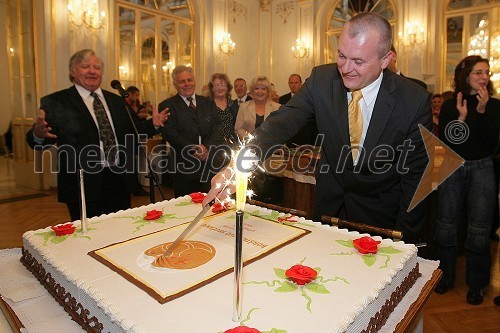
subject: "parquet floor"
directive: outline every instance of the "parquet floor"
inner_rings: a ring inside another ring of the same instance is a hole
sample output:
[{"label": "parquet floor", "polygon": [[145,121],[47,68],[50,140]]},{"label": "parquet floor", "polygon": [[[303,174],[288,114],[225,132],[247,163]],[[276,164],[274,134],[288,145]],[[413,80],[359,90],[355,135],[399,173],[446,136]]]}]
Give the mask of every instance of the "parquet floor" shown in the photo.
[{"label": "parquet floor", "polygon": [[[485,292],[485,299],[482,305],[473,306],[466,303],[465,299],[467,291],[464,279],[465,259],[462,255],[458,263],[457,281],[455,288],[444,295],[432,294],[423,311],[424,319],[424,333],[456,333],[495,333],[500,332],[500,306],[495,306],[492,299],[500,293],[500,248],[498,242],[493,242],[491,247],[493,262],[491,284]],[[56,199],[56,191],[51,189],[46,197],[0,204],[0,249],[22,246],[22,235],[25,231],[43,228],[50,225],[67,222],[68,216],[65,205],[58,203]],[[0,195],[4,196],[17,190],[12,184],[10,177],[6,176],[5,167],[0,156]],[[132,203],[134,207],[149,203],[149,197],[132,197]],[[172,192],[170,188],[162,187],[162,191],[167,199],[172,198]],[[157,192],[156,199],[161,198]]]}]

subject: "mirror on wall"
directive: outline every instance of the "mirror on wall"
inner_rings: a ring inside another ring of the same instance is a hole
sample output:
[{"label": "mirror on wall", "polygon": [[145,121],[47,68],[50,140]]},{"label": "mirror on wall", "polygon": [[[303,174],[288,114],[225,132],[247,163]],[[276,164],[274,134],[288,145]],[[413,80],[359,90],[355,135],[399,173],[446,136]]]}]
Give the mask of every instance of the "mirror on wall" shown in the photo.
[{"label": "mirror on wall", "polygon": [[118,52],[119,57],[118,64],[118,73],[119,79],[124,87],[135,85],[136,69],[137,66],[135,48],[136,48],[135,41],[135,11],[127,8],[119,7],[119,17],[118,21],[119,27],[119,48],[120,52]]},{"label": "mirror on wall", "polygon": [[455,16],[447,19],[446,24],[447,29],[446,32],[446,60],[445,67],[446,73],[444,82],[445,86],[445,90],[452,90],[452,86],[455,67],[456,65],[462,58],[463,50],[462,52],[463,44],[463,34],[464,16]]},{"label": "mirror on wall", "polygon": [[[192,52],[193,48],[193,22],[189,20],[191,16],[189,1],[175,1],[161,0],[149,1],[117,0],[118,5],[120,36],[119,49],[117,53],[119,68],[119,77],[127,86],[134,85],[138,87],[141,92],[143,102],[148,101],[155,105],[176,92],[170,78],[173,68],[177,65],[192,65],[194,61]],[[130,6],[131,2],[140,6]]]}]

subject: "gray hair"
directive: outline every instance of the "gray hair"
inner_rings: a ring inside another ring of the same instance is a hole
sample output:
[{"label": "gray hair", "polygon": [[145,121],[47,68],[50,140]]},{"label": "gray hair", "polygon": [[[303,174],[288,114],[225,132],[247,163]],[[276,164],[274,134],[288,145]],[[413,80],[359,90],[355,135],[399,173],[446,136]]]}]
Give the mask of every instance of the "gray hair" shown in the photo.
[{"label": "gray hair", "polygon": [[102,68],[104,67],[104,64],[101,58],[97,56],[94,50],[90,49],[85,49],[78,51],[72,55],[69,61],[69,79],[73,84],[74,80],[71,75],[71,71],[80,63],[84,61],[89,57],[92,56],[96,56],[98,59],[100,63]]},{"label": "gray hair", "polygon": [[176,66],[172,72],[172,78],[174,82],[176,82],[176,78],[179,73],[186,72],[186,71],[190,73],[190,74],[194,76],[194,73],[192,68],[184,65],[178,65],[180,66]]}]

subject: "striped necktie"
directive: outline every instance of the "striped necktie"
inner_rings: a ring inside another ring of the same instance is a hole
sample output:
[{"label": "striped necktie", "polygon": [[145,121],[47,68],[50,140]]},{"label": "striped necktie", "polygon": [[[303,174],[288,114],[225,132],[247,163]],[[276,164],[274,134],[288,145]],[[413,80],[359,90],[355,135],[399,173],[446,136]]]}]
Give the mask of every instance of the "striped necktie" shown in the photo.
[{"label": "striped necktie", "polygon": [[196,106],[194,104],[194,100],[193,102],[194,98],[191,96],[189,97],[187,97],[187,99],[189,102],[189,108],[192,110],[196,113],[197,111]]},{"label": "striped necktie", "polygon": [[110,122],[103,104],[99,97],[95,92],[91,92],[91,96],[94,98],[93,105],[94,112],[97,120],[99,131],[100,139],[103,144],[104,154],[106,159],[110,165],[114,165],[116,157],[116,145],[115,136]]},{"label": "striped necktie", "polygon": [[360,108],[359,102],[363,96],[361,90],[357,90],[352,92],[352,97],[351,101],[348,106],[349,129],[350,139],[352,154],[353,161],[356,161],[359,153],[359,147],[361,139],[363,127],[361,107]]}]

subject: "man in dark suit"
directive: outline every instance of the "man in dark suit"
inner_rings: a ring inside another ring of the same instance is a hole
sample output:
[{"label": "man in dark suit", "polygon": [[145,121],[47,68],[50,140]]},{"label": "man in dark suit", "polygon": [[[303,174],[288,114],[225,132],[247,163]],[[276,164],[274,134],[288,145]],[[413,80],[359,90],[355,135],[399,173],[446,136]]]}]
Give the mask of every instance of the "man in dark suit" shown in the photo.
[{"label": "man in dark suit", "polygon": [[291,98],[293,96],[297,93],[302,85],[302,79],[300,75],[298,74],[291,74],[288,80],[288,84],[290,89],[290,93],[283,95],[279,98],[279,103],[282,105],[286,104]]},{"label": "man in dark suit", "polygon": [[[346,23],[340,35],[337,64],[329,64],[316,67],[297,94],[276,112],[272,113],[255,132],[256,143],[263,153],[261,159],[271,154],[275,145],[286,141],[311,119],[315,117],[320,135],[324,135],[321,157],[316,169],[316,204],[315,219],[319,220],[321,215],[333,216],[386,228],[402,230],[406,242],[418,242],[424,221],[424,207],[420,205],[408,212],[408,208],[428,161],[424,144],[419,131],[419,125],[432,129],[430,95],[424,89],[416,89],[413,83],[386,69],[392,55],[390,49],[392,30],[388,20],[374,13],[361,13]],[[210,201],[215,195],[225,196],[214,188],[204,202]],[[221,181],[222,172],[212,182]],[[353,121],[361,117],[361,125]]]},{"label": "man in dark suit", "polygon": [[238,105],[246,101],[252,100],[252,98],[249,94],[248,96],[246,80],[242,78],[237,78],[234,82],[234,88],[236,95],[237,93],[237,97],[234,101],[238,103]]},{"label": "man in dark suit", "polygon": [[[84,176],[87,216],[90,217],[130,208],[130,194],[125,183],[124,172],[133,172],[133,160],[137,139],[123,98],[100,88],[102,79],[103,63],[93,50],[85,49],[75,53],[69,60],[70,81],[74,83],[72,87],[54,93],[42,98],[38,119],[31,130],[27,134],[27,142],[33,149],[45,149],[55,144],[58,144],[58,201],[66,203],[72,220],[80,219],[79,179],[78,175],[81,168],[84,172]],[[163,122],[167,119],[166,111],[161,114],[155,113],[155,126],[162,126],[161,122],[156,122],[161,118]],[[154,132],[153,122],[149,121],[141,129],[150,133]]]},{"label": "man in dark suit", "polygon": [[[309,123],[299,130],[299,132],[287,141],[286,145],[291,148],[293,148],[304,145],[315,145],[318,131],[315,119],[312,119]],[[279,102],[282,105],[286,104],[300,89],[302,85],[302,77],[298,74],[291,74],[289,77],[288,84],[291,92],[280,97]]]},{"label": "man in dark suit", "polygon": [[426,90],[427,90],[427,84],[424,82],[415,78],[407,77],[401,73],[397,66],[397,53],[395,49],[394,45],[391,44],[391,52],[393,53],[390,63],[389,61],[388,69],[417,84]]},{"label": "man in dark suit", "polygon": [[168,158],[169,164],[169,170],[172,174],[174,193],[176,197],[199,191],[206,192],[210,189],[210,182],[215,166],[211,165],[214,148],[222,142],[222,127],[215,103],[206,97],[195,95],[195,80],[192,68],[185,66],[178,66],[172,72],[173,82],[178,93],[174,96],[165,100],[158,105],[161,110],[168,108],[170,113],[169,120],[162,131],[163,139],[169,143],[171,147]]}]

